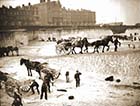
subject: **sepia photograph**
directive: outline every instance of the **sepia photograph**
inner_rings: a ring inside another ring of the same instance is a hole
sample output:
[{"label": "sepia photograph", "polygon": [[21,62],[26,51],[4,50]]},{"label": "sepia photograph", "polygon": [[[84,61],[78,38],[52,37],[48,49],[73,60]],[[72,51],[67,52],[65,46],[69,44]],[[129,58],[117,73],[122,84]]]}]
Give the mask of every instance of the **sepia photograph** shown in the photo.
[{"label": "sepia photograph", "polygon": [[0,106],[140,106],[140,0],[0,0]]}]

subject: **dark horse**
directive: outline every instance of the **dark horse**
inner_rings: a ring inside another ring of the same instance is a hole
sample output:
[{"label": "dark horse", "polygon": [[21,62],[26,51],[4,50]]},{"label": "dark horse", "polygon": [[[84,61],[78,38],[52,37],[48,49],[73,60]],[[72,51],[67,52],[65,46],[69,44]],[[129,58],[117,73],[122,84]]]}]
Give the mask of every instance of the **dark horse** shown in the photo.
[{"label": "dark horse", "polygon": [[6,48],[10,51],[9,52],[13,53],[11,54],[14,55],[14,51],[15,51],[17,56],[19,55],[19,51],[18,47],[9,46]]},{"label": "dark horse", "polygon": [[18,47],[8,46],[6,47],[0,47],[0,57],[9,56],[11,51],[12,57],[14,54],[15,51],[17,56],[19,55],[19,51]]},{"label": "dark horse", "polygon": [[82,54],[84,52],[82,52],[84,45],[86,49],[84,50],[88,50],[88,41],[86,37],[85,37],[82,39],[73,41],[72,44],[72,54],[75,53],[76,55],[75,47],[79,47],[81,49],[80,53]]},{"label": "dark horse", "polygon": [[0,57],[8,56],[9,54],[9,49],[8,51],[7,47],[0,47]]},{"label": "dark horse", "polygon": [[96,50],[99,54],[99,50],[98,50],[100,46],[103,46],[102,52],[104,52],[104,48],[107,47],[107,52],[109,50],[110,46],[109,47],[109,42],[115,43],[113,41],[113,40],[112,36],[108,36],[104,38],[105,39],[94,41],[96,42],[93,42],[89,45],[94,46],[95,46],[94,49],[93,54],[95,51]]},{"label": "dark horse", "polygon": [[[26,67],[28,72],[28,76],[32,76],[32,74],[31,70],[36,70],[36,69],[39,65],[40,64],[42,63],[35,61],[31,61],[28,59],[21,58],[20,61],[20,65],[23,65],[23,63]],[[37,71],[39,74],[40,76],[40,72]]]}]

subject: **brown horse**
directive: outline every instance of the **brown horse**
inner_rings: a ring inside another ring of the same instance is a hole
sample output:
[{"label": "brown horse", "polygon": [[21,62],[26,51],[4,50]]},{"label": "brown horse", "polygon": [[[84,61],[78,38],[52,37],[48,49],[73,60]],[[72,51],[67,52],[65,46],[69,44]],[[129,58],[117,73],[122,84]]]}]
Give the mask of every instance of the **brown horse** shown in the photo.
[{"label": "brown horse", "polygon": [[104,52],[105,47],[107,47],[107,51],[109,51],[110,45],[109,47],[109,42],[115,43],[114,42],[112,36],[108,36],[103,39],[95,41],[90,44],[90,45],[95,47],[94,48],[93,54],[96,50],[98,54],[99,52],[99,50],[98,50],[100,46],[103,46],[102,52]]},{"label": "brown horse", "polygon": [[71,50],[72,54],[76,54],[75,48],[78,47],[82,50],[80,52],[82,55],[83,51],[83,47],[85,46],[86,49],[84,51],[86,50],[87,52],[88,48],[88,43],[89,45],[87,38],[85,36],[82,40],[80,37],[80,40],[77,40],[77,39],[72,42],[72,52]]},{"label": "brown horse", "polygon": [[[40,63],[40,62],[35,61],[31,61],[28,59],[21,58],[20,61],[20,65],[23,65],[23,63],[26,67],[28,72],[28,76],[32,76],[32,74],[31,70],[36,70],[36,69]],[[38,72],[39,74],[40,76],[40,72]]]}]

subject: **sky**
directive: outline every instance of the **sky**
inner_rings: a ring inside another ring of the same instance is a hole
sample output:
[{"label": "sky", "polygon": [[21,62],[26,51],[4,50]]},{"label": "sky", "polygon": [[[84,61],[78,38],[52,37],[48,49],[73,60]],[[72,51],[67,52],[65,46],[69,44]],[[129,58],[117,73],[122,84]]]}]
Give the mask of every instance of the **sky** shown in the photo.
[{"label": "sky", "polygon": [[[102,23],[119,22],[124,22],[124,24],[133,24],[140,23],[140,0],[60,0],[61,3],[63,7],[73,9],[86,9],[91,10],[96,12],[96,19],[97,23]],[[40,2],[40,0],[0,0],[0,7],[1,5],[5,5],[9,6],[10,5],[14,7],[18,6],[23,4],[28,5],[29,1],[32,4],[36,4]]]}]

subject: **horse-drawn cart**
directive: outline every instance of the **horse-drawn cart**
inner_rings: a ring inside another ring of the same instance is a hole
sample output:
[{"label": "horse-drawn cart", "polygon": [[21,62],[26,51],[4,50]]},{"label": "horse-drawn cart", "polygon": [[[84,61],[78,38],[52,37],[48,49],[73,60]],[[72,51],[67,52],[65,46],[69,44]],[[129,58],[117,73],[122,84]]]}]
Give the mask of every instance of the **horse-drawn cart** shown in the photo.
[{"label": "horse-drawn cart", "polygon": [[62,55],[65,54],[63,55],[68,54],[71,52],[72,44],[69,42],[62,42],[56,45],[56,52],[58,55]]},{"label": "horse-drawn cart", "polygon": [[58,79],[59,75],[60,75],[60,71],[53,68],[50,68],[48,65],[48,63],[42,63],[38,66],[38,70],[36,71],[40,71],[40,75],[41,79],[44,79],[44,76],[49,73],[51,73],[52,74],[54,79]]}]

